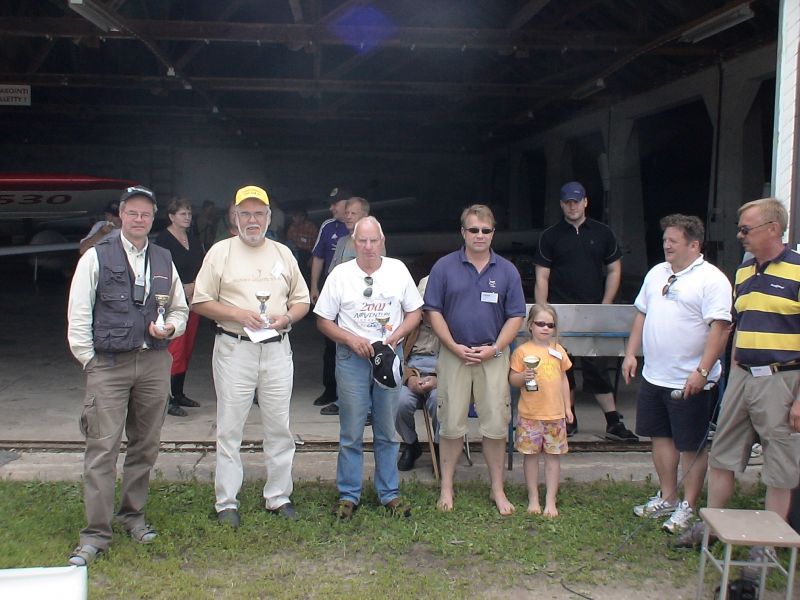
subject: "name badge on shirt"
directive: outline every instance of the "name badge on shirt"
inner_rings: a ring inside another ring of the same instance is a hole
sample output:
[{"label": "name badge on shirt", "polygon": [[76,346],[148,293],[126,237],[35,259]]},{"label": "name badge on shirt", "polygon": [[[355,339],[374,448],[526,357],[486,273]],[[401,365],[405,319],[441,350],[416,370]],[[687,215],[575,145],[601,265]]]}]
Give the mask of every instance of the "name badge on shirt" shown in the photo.
[{"label": "name badge on shirt", "polygon": [[548,350],[549,354],[559,360],[559,361],[563,359],[563,356],[561,352],[553,348],[549,348]]},{"label": "name badge on shirt", "polygon": [[484,302],[498,304],[498,292],[481,292],[481,302]]},{"label": "name badge on shirt", "polygon": [[748,369],[753,377],[761,377],[772,376],[773,372],[770,366],[753,366]]}]

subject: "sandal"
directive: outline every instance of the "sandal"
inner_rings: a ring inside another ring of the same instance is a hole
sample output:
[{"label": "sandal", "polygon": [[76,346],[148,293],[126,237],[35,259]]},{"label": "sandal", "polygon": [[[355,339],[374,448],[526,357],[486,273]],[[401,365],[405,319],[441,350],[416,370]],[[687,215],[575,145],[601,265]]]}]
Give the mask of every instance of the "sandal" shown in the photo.
[{"label": "sandal", "polygon": [[154,542],[157,536],[157,531],[148,524],[145,524],[128,529],[128,533],[134,541],[143,544],[149,544]]},{"label": "sandal", "polygon": [[90,544],[84,544],[76,547],[72,552],[69,558],[69,564],[75,566],[87,566],[94,561],[97,557],[103,553],[103,550]]},{"label": "sandal", "polygon": [[347,500],[339,500],[338,504],[332,511],[338,520],[350,520],[353,516],[359,505]]}]

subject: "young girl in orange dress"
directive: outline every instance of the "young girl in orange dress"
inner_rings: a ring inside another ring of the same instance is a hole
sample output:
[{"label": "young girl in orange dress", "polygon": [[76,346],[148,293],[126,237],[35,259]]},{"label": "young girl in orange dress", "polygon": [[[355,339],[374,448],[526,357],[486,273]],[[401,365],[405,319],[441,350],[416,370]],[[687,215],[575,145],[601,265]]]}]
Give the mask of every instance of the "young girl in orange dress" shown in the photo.
[{"label": "young girl in orange dress", "polygon": [[[550,304],[542,303],[531,306],[527,321],[527,328],[531,334],[531,340],[516,349],[510,359],[509,383],[521,389],[518,410],[519,416],[515,433],[515,449],[524,455],[523,465],[529,500],[527,512],[531,514],[543,514],[548,517],[558,517],[556,502],[560,476],[560,456],[568,452],[566,423],[574,421],[570,405],[570,393],[566,372],[572,365],[565,349],[556,342],[558,314]],[[545,457],[546,498],[543,512],[540,504],[538,486],[539,456],[542,452]]]}]

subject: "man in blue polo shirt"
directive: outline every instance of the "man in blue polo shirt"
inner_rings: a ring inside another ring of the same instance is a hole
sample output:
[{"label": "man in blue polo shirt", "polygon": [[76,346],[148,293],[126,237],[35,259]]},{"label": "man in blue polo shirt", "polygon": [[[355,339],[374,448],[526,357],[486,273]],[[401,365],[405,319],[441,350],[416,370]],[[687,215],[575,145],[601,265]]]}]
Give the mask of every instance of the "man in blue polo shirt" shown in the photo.
[{"label": "man in blue polo shirt", "polygon": [[[334,188],[329,194],[331,218],[321,224],[316,241],[312,250],[311,280],[309,283],[311,302],[316,303],[328,272],[339,239],[349,235],[349,231],[344,221],[346,206],[346,202],[352,195],[350,191],[342,188]],[[325,344],[323,356],[323,371],[322,382],[324,386],[324,392],[314,400],[314,406],[322,406],[323,414],[338,415],[338,407],[334,405],[332,407],[326,406],[336,402],[337,396],[335,374],[335,344],[325,337]]]},{"label": "man in blue polo shirt", "polygon": [[490,250],[496,223],[492,211],[485,205],[472,205],[463,211],[461,218],[461,233],[464,239],[464,247],[438,260],[430,274],[424,300],[430,323],[441,344],[437,366],[440,433],[441,490],[437,506],[440,511],[450,512],[454,505],[453,482],[463,436],[467,433],[467,416],[470,399],[474,398],[480,424],[483,451],[491,482],[491,497],[501,515],[506,516],[514,513],[514,507],[505,496],[503,478],[503,463],[508,425],[510,418],[510,398],[508,380],[509,358],[507,350],[521,328],[526,308],[520,277],[514,265]]},{"label": "man in blue polo shirt", "polygon": [[[612,304],[619,288],[621,279],[621,252],[614,233],[606,225],[586,216],[588,201],[584,187],[579,182],[568,182],[561,187],[560,203],[564,218],[557,224],[542,232],[534,259],[536,270],[535,299],[537,303],[568,304]],[[617,412],[613,390],[604,359],[580,357],[584,391],[594,394],[604,413],[607,425],[606,438],[617,441],[639,442],[635,434],[626,428]],[[567,426],[569,436],[576,432],[578,420],[574,407],[574,375],[571,368],[567,373],[572,393],[574,421]]]}]

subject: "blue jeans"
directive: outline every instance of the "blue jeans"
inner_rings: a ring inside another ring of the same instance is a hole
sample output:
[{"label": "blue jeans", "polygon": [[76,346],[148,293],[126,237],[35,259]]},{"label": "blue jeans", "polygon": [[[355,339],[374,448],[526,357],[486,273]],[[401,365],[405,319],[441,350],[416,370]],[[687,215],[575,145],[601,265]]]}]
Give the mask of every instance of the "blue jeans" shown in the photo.
[{"label": "blue jeans", "polygon": [[339,408],[340,440],[337,467],[337,486],[340,498],[358,504],[361,497],[363,465],[363,434],[368,412],[372,411],[375,467],[374,485],[381,504],[385,504],[399,496],[399,473],[397,467],[399,444],[395,437],[395,422],[398,405],[399,388],[385,390],[373,382],[371,362],[357,355],[345,345],[338,344],[336,350],[336,376]]}]

